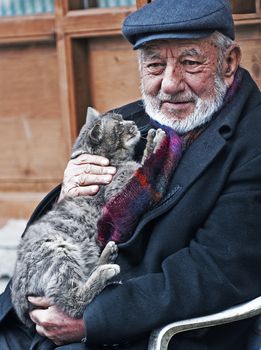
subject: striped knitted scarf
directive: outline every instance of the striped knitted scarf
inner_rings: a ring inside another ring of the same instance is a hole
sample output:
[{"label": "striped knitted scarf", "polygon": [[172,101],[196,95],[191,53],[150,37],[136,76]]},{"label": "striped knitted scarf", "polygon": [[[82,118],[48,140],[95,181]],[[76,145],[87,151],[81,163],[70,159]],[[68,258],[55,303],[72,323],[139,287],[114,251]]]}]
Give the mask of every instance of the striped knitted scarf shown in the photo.
[{"label": "striped knitted scarf", "polygon": [[[165,131],[166,137],[158,150],[149,157],[142,166],[138,169],[122,191],[112,198],[103,208],[103,213],[98,223],[98,241],[104,246],[110,240],[120,243],[127,241],[131,236],[140,218],[150,209],[157,205],[164,196],[168,188],[169,181],[177,166],[181,157],[182,153],[199,135],[206,127],[207,124],[182,136],[177,135],[172,129],[154,122],[156,128],[160,127]],[[239,68],[236,74],[233,84],[228,90],[224,99],[223,107],[230,102],[238,89],[239,89],[243,74],[241,69]]]},{"label": "striped knitted scarf", "polygon": [[[128,240],[133,232],[141,216],[160,202],[167,190],[170,178],[178,164],[182,154],[183,146],[183,137],[179,136],[170,128],[161,125],[167,135],[155,153],[151,154],[141,167],[136,172],[120,193],[113,197],[103,208],[103,213],[98,223],[98,241],[104,246],[110,240],[120,243]],[[195,136],[195,131],[190,136],[186,135],[186,142]]]}]

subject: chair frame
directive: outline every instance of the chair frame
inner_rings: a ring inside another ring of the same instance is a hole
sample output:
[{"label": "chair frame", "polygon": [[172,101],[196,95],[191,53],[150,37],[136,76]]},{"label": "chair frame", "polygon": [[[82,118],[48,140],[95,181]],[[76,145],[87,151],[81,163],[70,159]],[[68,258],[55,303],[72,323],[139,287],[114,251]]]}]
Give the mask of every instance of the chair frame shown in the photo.
[{"label": "chair frame", "polygon": [[171,323],[161,328],[154,330],[151,334],[149,342],[148,350],[167,350],[169,342],[174,335],[178,333],[196,329],[215,326],[223,324],[237,321],[256,316],[261,314],[261,296],[252,300],[232,307],[223,311],[209,315],[188,319]]}]

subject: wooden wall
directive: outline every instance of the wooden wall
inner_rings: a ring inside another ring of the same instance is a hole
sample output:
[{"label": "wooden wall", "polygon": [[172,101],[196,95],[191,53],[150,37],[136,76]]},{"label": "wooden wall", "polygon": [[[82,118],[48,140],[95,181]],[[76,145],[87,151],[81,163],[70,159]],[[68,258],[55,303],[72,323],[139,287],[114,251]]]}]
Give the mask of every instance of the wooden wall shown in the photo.
[{"label": "wooden wall", "polygon": [[98,110],[105,111],[117,106],[123,105],[140,97],[139,96],[138,86],[139,86],[138,72],[136,60],[136,53],[130,49],[129,45],[124,39],[119,36],[114,36],[109,42],[106,37],[101,38],[89,39],[88,42],[89,82],[92,92],[91,97],[92,103]]},{"label": "wooden wall", "polygon": [[47,43],[39,45],[29,44],[11,45],[0,47],[0,107],[1,133],[0,148],[6,151],[0,153],[0,190],[16,191],[35,188],[38,184],[45,190],[45,183],[51,183],[60,178],[64,166],[65,152],[61,121],[61,111],[59,101],[57,58],[55,46]]},{"label": "wooden wall", "polygon": [[89,105],[103,111],[139,98],[138,74],[135,54],[121,35],[121,23],[133,8],[82,10],[80,0],[78,6],[66,7],[67,1],[56,0],[56,14],[4,18],[0,18],[0,146],[2,150],[0,154],[0,226],[3,218],[13,217],[18,218],[28,218],[36,205],[44,195],[62,180],[63,172],[68,160],[72,143],[85,119],[86,109]]}]

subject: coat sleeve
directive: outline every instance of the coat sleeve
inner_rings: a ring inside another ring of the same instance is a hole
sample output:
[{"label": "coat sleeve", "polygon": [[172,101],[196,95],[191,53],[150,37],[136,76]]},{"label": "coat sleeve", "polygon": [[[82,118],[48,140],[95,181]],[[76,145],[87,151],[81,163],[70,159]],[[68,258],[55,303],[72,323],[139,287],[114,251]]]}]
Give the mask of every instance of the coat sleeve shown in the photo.
[{"label": "coat sleeve", "polygon": [[231,173],[227,185],[209,215],[207,220],[196,233],[188,246],[178,251],[164,260],[159,273],[149,274],[128,280],[121,285],[113,285],[105,289],[87,308],[84,314],[84,318],[86,325],[88,342],[96,344],[110,344],[128,341],[144,336],[154,329],[167,323],[180,319],[211,313],[258,296],[261,292],[261,239],[260,235],[261,219],[261,156],[258,155]]}]

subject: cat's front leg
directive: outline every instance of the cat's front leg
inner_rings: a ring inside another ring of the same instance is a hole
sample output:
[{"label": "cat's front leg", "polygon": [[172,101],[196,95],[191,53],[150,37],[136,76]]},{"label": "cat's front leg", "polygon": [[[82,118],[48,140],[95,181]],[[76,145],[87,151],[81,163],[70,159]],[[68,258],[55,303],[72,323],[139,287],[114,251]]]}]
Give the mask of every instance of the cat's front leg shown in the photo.
[{"label": "cat's front leg", "polygon": [[114,263],[118,255],[118,248],[115,242],[113,241],[109,241],[106,245],[101,254],[98,263],[98,265],[102,265],[112,263]]},{"label": "cat's front leg", "polygon": [[143,155],[142,159],[141,164],[144,165],[145,161],[149,158],[151,154],[156,152],[160,147],[162,143],[166,136],[165,132],[161,129],[160,128],[156,130],[154,129],[150,129],[147,136],[147,141],[145,149]]},{"label": "cat's front leg", "polygon": [[147,140],[145,149],[144,150],[142,159],[141,164],[144,164],[145,160],[152,154],[154,147],[154,139],[156,134],[156,130],[154,129],[150,129],[148,132],[147,136]]}]

